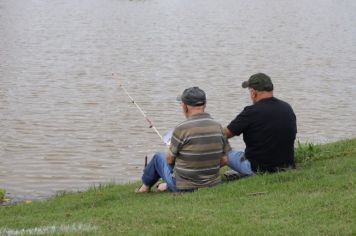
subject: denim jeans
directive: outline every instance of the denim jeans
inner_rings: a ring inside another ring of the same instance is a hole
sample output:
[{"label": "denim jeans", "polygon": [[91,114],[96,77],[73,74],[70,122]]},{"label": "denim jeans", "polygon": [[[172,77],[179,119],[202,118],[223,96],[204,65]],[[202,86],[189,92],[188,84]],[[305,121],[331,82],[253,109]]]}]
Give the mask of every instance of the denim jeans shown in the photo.
[{"label": "denim jeans", "polygon": [[[152,160],[148,164],[144,170],[142,178],[142,182],[146,185],[151,187],[161,178],[166,182],[168,188],[170,192],[176,192],[183,191],[176,188],[176,181],[173,175],[173,169],[167,162],[166,157],[167,157],[166,153],[158,152],[154,154]],[[254,175],[254,172],[252,171],[250,162],[244,157],[244,152],[232,150],[228,154],[228,166],[232,169],[238,172],[243,175],[248,175],[246,176]],[[190,192],[194,190],[182,190]]]},{"label": "denim jeans", "polygon": [[176,181],[174,177],[173,176],[173,168],[169,165],[168,164],[166,159],[167,155],[166,154],[161,152],[156,152],[158,153],[155,153],[152,159],[148,164],[144,170],[144,172],[142,178],[142,182],[146,185],[151,187],[152,186],[161,178],[167,183],[167,188],[168,186],[169,191],[175,192],[179,191],[176,187]]},{"label": "denim jeans", "polygon": [[251,168],[251,164],[249,160],[247,160],[244,154],[244,152],[240,151],[231,150],[228,154],[228,166],[232,169],[238,172],[243,175],[248,175],[246,176],[254,175],[254,173]]}]

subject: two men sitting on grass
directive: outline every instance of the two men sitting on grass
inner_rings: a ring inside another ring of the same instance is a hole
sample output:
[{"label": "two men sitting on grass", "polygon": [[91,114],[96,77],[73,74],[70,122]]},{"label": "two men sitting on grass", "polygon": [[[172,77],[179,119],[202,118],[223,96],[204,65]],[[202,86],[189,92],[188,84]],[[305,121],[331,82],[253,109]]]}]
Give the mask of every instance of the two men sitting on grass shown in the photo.
[{"label": "two men sitting on grass", "polygon": [[[250,76],[249,80],[242,83],[242,88],[248,88],[253,105],[245,107],[243,111],[224,129],[205,112],[206,98],[204,91],[197,87],[187,88],[180,97],[183,113],[187,119],[174,129],[168,154],[156,153],[145,169],[142,178],[143,185],[136,191],[140,193],[149,192],[152,186],[161,178],[166,182],[157,188],[174,192],[194,191],[199,188],[215,186],[220,183],[220,167],[227,165],[232,169],[245,176],[253,175],[257,172],[274,172],[295,167],[294,160],[294,143],[297,131],[295,114],[289,104],[273,96],[273,85],[269,76],[261,73]],[[242,134],[246,147],[245,152],[232,150],[227,139]]]}]

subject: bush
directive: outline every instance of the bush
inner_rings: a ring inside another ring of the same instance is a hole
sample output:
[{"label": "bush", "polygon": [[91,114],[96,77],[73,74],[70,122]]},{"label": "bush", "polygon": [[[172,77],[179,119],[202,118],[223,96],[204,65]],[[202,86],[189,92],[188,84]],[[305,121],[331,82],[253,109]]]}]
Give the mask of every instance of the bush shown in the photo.
[{"label": "bush", "polygon": [[2,202],[4,200],[6,192],[4,189],[0,189],[0,202]]}]

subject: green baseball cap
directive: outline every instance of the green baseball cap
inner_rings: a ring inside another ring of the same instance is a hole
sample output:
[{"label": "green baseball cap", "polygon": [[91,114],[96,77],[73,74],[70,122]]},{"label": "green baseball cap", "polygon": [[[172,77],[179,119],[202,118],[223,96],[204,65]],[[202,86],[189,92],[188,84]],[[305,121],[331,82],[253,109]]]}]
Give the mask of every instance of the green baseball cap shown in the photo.
[{"label": "green baseball cap", "polygon": [[267,75],[263,73],[258,73],[251,76],[248,81],[244,81],[242,84],[242,87],[245,88],[252,88],[258,91],[272,91],[274,87],[270,77]]}]

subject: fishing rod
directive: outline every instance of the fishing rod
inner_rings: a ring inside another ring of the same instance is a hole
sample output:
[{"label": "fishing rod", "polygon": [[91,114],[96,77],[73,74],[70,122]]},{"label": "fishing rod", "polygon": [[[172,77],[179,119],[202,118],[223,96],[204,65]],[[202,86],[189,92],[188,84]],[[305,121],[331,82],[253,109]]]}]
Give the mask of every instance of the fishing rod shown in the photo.
[{"label": "fishing rod", "polygon": [[167,140],[166,136],[168,135],[169,136],[170,134],[165,135],[165,137],[163,137],[154,125],[152,121],[150,119],[146,114],[144,110],[137,104],[133,98],[128,92],[114,73],[112,73],[112,78],[118,82],[119,86],[125,93],[131,101],[137,108],[144,117],[145,119],[149,124],[149,128],[152,128],[160,138],[166,145],[169,145],[170,141],[171,140]]}]

